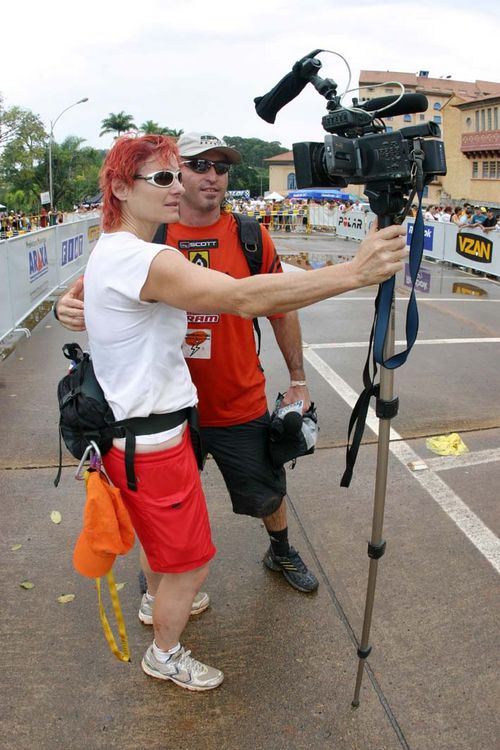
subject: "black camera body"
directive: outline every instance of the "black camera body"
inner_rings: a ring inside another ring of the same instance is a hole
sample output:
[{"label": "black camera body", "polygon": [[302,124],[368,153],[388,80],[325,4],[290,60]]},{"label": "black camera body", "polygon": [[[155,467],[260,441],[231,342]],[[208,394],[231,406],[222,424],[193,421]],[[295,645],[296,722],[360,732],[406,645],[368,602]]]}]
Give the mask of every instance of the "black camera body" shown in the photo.
[{"label": "black camera body", "polygon": [[312,142],[302,142],[293,144],[294,159],[297,187],[301,188],[334,186],[345,187],[349,184],[368,184],[372,182],[389,182],[405,186],[411,183],[415,148],[423,150],[424,183],[430,182],[435,176],[446,174],[446,165],[443,141],[439,140],[427,140],[426,135],[439,136],[439,127],[434,123],[427,123],[423,125],[406,128],[393,132],[370,133],[353,138],[332,134],[325,135],[324,143]]}]

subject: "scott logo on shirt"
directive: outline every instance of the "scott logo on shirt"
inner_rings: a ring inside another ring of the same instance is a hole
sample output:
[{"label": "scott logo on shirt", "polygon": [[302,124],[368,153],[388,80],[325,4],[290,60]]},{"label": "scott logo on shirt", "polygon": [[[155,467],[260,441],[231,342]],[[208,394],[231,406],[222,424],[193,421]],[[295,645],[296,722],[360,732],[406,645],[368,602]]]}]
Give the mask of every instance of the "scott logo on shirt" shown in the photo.
[{"label": "scott logo on shirt", "polygon": [[218,248],[219,244],[217,239],[202,239],[198,240],[180,240],[177,247],[181,250],[208,250]]}]

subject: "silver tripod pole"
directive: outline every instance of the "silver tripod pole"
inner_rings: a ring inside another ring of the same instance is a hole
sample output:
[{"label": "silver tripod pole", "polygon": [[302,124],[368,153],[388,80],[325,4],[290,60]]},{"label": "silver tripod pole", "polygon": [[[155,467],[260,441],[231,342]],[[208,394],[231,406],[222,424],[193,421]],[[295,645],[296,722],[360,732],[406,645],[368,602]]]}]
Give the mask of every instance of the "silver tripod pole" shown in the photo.
[{"label": "silver tripod pole", "polygon": [[[390,417],[385,416],[379,418],[379,427],[377,457],[371,539],[368,545],[368,554],[370,558],[368,579],[362,635],[358,652],[359,661],[354,696],[352,703],[353,707],[359,707],[359,698],[365,662],[371,651],[369,640],[373,609],[378,566],[378,560],[385,552],[385,542],[382,537],[387,479],[389,446],[391,423]],[[381,367],[379,400],[381,404],[393,402],[393,393],[394,373],[392,369]],[[389,324],[384,347],[384,362],[394,354],[395,340],[395,300],[393,292]]]}]

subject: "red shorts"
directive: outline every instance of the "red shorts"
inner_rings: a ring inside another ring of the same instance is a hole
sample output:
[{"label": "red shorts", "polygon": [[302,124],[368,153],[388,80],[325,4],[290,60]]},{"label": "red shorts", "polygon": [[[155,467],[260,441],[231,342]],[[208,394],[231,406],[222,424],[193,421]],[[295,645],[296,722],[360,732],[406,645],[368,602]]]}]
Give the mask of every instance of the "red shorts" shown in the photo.
[{"label": "red shorts", "polygon": [[137,493],[128,489],[125,470],[124,452],[114,447],[103,457],[104,466],[113,484],[119,487],[136,533],[142,545],[152,571],[163,573],[180,573],[199,568],[205,564],[215,555],[216,549],[213,545],[205,498],[199,477],[199,473],[190,438],[189,429],[186,429],[180,444],[162,451],[147,453],[136,453],[134,465],[138,488]]}]

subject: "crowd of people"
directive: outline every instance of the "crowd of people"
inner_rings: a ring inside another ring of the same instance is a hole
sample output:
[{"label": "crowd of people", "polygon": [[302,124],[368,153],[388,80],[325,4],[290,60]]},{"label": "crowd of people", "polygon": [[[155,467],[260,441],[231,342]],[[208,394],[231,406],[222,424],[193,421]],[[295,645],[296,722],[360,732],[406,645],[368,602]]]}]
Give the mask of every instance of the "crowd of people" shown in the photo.
[{"label": "crowd of people", "polygon": [[333,199],[306,199],[284,198],[282,200],[270,199],[260,196],[256,198],[226,200],[225,206],[227,211],[240,213],[255,217],[259,223],[263,224],[268,229],[275,231],[283,231],[287,232],[300,230],[305,231],[311,227],[310,212],[311,207],[320,206],[332,212],[336,207],[343,214],[355,210],[368,211],[367,204],[359,201],[345,201]]},{"label": "crowd of people", "polygon": [[[0,211],[0,239],[5,240],[29,232],[64,223],[65,219],[65,214],[63,211],[47,209],[43,206],[38,213],[28,213],[13,209],[6,211]],[[78,206],[75,206],[73,212],[79,214],[84,214],[99,209],[99,204],[82,204]]]},{"label": "crowd of people", "polygon": [[39,213],[35,214],[30,214],[12,209],[9,211],[0,212],[0,239],[7,239],[32,231],[63,223],[64,221],[64,212],[47,210],[43,206]]},{"label": "crowd of people", "polygon": [[[225,198],[222,207],[222,212],[246,214],[253,217],[268,229],[274,231],[306,231],[311,228],[309,217],[309,208],[319,206],[331,211],[337,208],[343,215],[355,210],[369,211],[368,203],[360,201],[347,201],[327,199],[291,199],[287,198],[267,200],[263,195],[255,198]],[[468,228],[482,229],[486,233],[500,230],[500,209],[473,205],[467,202],[459,206],[450,206],[430,205],[424,211],[424,221],[431,222],[454,223],[462,230]],[[42,208],[38,214],[29,214],[14,210],[0,212],[0,239],[8,239],[27,232],[64,223],[64,212]],[[88,204],[84,203],[74,207],[73,212],[82,215],[100,209],[101,204]],[[417,206],[413,205],[409,215],[415,216]]]},{"label": "crowd of people", "polygon": [[432,221],[455,224],[461,230],[469,228],[481,229],[486,233],[494,231],[500,231],[500,209],[488,208],[484,206],[474,206],[469,203],[465,203],[461,206],[442,206],[436,205],[430,206],[425,210],[424,217],[424,221],[428,222]]}]

